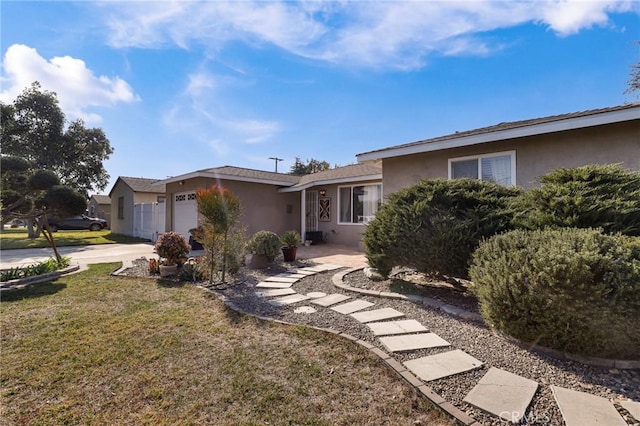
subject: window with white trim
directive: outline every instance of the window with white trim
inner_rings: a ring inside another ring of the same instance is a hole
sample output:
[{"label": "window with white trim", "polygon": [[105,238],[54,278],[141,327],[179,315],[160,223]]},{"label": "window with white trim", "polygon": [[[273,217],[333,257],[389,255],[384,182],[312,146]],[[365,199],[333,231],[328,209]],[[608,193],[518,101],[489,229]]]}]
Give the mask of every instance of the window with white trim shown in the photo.
[{"label": "window with white trim", "polygon": [[341,186],[338,191],[338,209],[339,211],[338,224],[366,224],[372,220],[380,207],[382,203],[382,184],[367,185]]},{"label": "window with white trim", "polygon": [[489,181],[508,186],[512,186],[516,184],[516,160],[515,151],[503,152],[474,156],[454,158],[448,160],[448,179],[468,178]]}]

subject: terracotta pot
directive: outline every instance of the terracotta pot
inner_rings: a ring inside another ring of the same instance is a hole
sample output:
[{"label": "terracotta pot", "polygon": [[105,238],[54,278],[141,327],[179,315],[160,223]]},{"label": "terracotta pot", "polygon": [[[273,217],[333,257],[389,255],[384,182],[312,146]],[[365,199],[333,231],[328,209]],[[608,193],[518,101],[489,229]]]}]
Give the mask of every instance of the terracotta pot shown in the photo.
[{"label": "terracotta pot", "polygon": [[282,250],[283,255],[285,263],[286,262],[292,262],[296,260],[297,247],[283,247]]},{"label": "terracotta pot", "polygon": [[177,270],[178,266],[175,264],[173,265],[160,265],[159,268],[160,276],[163,277],[173,276],[177,274]]}]

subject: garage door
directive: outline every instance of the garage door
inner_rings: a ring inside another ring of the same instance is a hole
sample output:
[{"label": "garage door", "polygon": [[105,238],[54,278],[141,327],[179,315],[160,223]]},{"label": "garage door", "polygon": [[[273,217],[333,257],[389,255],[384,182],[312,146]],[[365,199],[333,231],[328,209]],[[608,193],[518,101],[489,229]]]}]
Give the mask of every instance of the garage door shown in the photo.
[{"label": "garage door", "polygon": [[197,205],[195,192],[189,192],[179,193],[174,195],[173,214],[174,230],[184,236],[188,240],[190,235],[189,230],[197,226]]}]

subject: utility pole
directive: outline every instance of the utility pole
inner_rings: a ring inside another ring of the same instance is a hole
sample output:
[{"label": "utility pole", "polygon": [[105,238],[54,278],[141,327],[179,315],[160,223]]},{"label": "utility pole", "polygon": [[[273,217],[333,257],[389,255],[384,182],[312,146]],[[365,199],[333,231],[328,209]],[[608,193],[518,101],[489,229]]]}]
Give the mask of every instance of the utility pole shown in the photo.
[{"label": "utility pole", "polygon": [[282,158],[274,157],[270,157],[268,158],[275,161],[275,171],[277,174],[278,170],[278,162],[283,161],[283,159]]}]

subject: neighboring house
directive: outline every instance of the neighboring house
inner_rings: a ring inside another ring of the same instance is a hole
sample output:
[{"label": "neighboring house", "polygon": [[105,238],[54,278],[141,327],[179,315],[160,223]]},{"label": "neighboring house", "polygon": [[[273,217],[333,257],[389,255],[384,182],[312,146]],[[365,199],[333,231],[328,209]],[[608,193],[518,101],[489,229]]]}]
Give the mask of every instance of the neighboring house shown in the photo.
[{"label": "neighboring house", "polygon": [[362,164],[382,164],[384,194],[387,195],[414,184],[423,179],[467,177],[494,181],[507,185],[516,185],[527,188],[537,185],[536,178],[559,167],[576,167],[589,164],[606,164],[619,163],[629,170],[640,170],[640,103],[620,106],[507,123],[448,135],[359,154],[355,156]]},{"label": "neighboring house", "polygon": [[382,201],[382,177],[380,168],[368,165],[351,165],[303,176],[299,176],[228,166],[201,170],[159,181],[157,185],[166,185],[167,204],[165,228],[188,236],[189,229],[196,227],[199,221],[195,193],[196,189],[212,187],[215,183],[229,190],[238,197],[243,207],[241,222],[249,236],[260,230],[269,230],[280,234],[287,230],[297,230],[306,238],[317,242],[326,240],[358,247],[365,223],[373,217]]},{"label": "neighboring house", "polygon": [[109,194],[111,201],[111,231],[116,234],[130,235],[131,236],[135,235],[134,228],[134,206],[139,204],[162,203],[165,201],[165,186],[162,184],[156,184],[158,179],[153,179],[119,176]]},{"label": "neighboring house", "polygon": [[110,228],[111,220],[111,198],[107,195],[100,195],[96,194],[91,196],[88,205],[88,216],[95,217],[103,219],[107,221],[107,228]]}]

